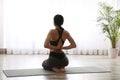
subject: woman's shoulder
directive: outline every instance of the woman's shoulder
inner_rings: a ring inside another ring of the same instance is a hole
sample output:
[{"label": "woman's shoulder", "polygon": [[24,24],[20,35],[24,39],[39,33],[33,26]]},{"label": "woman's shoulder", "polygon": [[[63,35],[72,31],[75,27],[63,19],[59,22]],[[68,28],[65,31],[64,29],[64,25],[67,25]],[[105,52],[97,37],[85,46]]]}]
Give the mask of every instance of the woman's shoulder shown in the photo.
[{"label": "woman's shoulder", "polygon": [[[55,29],[52,29],[48,32],[53,33],[59,32]],[[65,34],[69,34],[69,32],[68,31],[64,29],[63,33]]]},{"label": "woman's shoulder", "polygon": [[54,32],[58,32],[58,30],[56,29],[52,29],[49,31]]},{"label": "woman's shoulder", "polygon": [[66,30],[64,30],[65,35],[66,34],[68,34],[70,33]]}]

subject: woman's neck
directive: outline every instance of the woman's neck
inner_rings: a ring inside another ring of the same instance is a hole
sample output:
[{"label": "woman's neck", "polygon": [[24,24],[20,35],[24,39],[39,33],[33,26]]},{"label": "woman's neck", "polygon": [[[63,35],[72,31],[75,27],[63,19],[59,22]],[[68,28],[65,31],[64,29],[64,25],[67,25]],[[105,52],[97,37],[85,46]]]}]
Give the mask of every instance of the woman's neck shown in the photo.
[{"label": "woman's neck", "polygon": [[56,29],[60,30],[60,27],[58,26],[56,26]]}]

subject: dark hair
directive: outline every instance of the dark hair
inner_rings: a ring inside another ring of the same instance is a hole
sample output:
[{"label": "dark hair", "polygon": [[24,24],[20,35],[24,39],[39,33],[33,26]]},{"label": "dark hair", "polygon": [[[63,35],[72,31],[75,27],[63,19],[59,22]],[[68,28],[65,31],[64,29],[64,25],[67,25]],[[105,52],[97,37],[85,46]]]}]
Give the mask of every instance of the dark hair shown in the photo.
[{"label": "dark hair", "polygon": [[64,20],[63,16],[58,14],[54,16],[54,21],[55,25],[59,26],[62,30],[63,28],[60,26],[63,24]]}]

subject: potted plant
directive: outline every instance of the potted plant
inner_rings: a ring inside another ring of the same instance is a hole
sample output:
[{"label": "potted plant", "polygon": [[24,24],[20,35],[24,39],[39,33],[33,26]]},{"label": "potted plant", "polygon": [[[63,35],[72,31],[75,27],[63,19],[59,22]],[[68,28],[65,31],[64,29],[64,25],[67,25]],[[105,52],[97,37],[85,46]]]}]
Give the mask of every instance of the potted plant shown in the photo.
[{"label": "potted plant", "polygon": [[100,2],[99,5],[99,13],[100,13],[98,17],[97,16],[97,21],[100,25],[102,28],[102,30],[106,37],[110,40],[111,44],[111,47],[108,51],[108,56],[111,58],[116,58],[118,56],[119,48],[118,49],[116,45],[119,39],[120,35],[120,10],[114,10],[113,7],[108,4],[104,2]]}]

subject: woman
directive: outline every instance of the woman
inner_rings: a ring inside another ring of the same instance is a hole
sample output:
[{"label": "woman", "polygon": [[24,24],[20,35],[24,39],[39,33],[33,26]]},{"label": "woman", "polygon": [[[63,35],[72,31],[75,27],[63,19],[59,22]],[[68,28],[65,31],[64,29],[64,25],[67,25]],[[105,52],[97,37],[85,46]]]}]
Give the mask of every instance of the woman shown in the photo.
[{"label": "woman", "polygon": [[[65,50],[75,48],[76,46],[75,42],[71,36],[68,31],[64,30],[61,25],[63,24],[64,20],[63,16],[58,14],[59,15],[55,15],[54,19],[54,23],[55,29],[50,30],[45,41],[44,46],[46,48],[50,49],[50,51],[49,58],[42,63],[43,68],[46,70],[51,70],[55,72],[65,72],[65,66],[67,66],[69,62],[67,57],[62,50],[63,49],[67,49]],[[70,44],[71,45],[65,46],[63,46],[65,41],[67,40],[68,38],[68,40]]]}]

